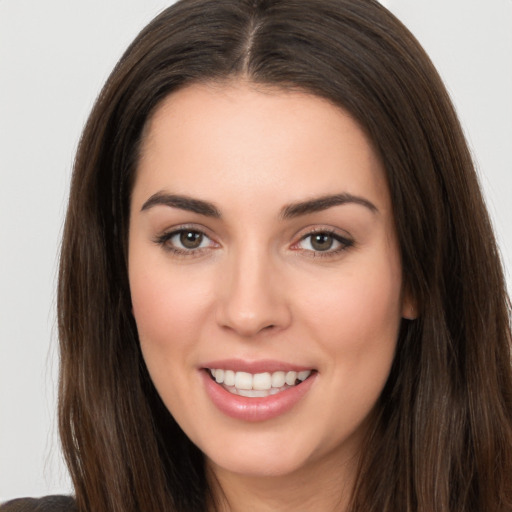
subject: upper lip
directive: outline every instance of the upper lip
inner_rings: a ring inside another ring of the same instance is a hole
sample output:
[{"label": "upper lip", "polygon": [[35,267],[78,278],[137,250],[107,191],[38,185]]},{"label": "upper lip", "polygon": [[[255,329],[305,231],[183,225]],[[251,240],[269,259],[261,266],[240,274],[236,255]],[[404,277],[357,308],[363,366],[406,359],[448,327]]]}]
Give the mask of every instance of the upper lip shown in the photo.
[{"label": "upper lip", "polygon": [[255,360],[251,361],[239,359],[224,359],[207,362],[201,366],[202,368],[231,370],[235,372],[245,372],[254,374],[266,372],[273,373],[273,372],[282,371],[286,372],[291,371],[299,372],[300,371],[313,370],[314,368],[310,366],[304,366],[276,360]]}]

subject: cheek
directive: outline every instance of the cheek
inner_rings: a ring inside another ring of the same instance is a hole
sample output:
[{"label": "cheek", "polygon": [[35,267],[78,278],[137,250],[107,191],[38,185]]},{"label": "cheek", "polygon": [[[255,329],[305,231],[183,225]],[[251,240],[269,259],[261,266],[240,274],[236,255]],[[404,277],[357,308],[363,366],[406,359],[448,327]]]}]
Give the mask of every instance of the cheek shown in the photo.
[{"label": "cheek", "polygon": [[401,276],[398,258],[393,256],[389,260],[377,258],[364,262],[358,261],[358,265],[341,272],[327,283],[323,290],[317,288],[317,292],[308,296],[307,308],[310,312],[307,316],[310,320],[310,327],[315,330],[319,340],[331,353],[345,355],[349,352],[352,356],[373,357],[376,361],[383,360],[379,355],[385,356],[384,365],[389,358],[389,354],[393,354],[401,319]]},{"label": "cheek", "polygon": [[192,279],[187,269],[172,269],[164,263],[155,262],[151,263],[144,259],[144,264],[137,266],[137,259],[132,259],[133,264],[130,269],[130,284],[134,316],[136,321],[140,344],[144,360],[152,380],[167,408],[176,417],[182,417],[182,412],[189,410],[188,396],[188,370],[194,366],[199,348],[198,342],[208,314],[210,293],[204,279]]},{"label": "cheek", "polygon": [[[341,433],[354,432],[369,415],[382,391],[389,374],[395,353],[401,317],[401,280],[398,266],[375,266],[372,270],[344,274],[342,278],[332,281],[328,291],[316,296],[315,305],[308,327],[327,357],[322,368],[326,382],[329,382],[330,394],[326,393],[321,406],[329,420],[328,424],[340,426]],[[331,407],[333,402],[344,404],[342,408]]]},{"label": "cheek", "polygon": [[130,284],[134,317],[136,321],[142,348],[145,354],[150,350],[158,350],[162,356],[169,352],[177,352],[183,347],[187,346],[191,340],[196,339],[209,307],[209,288],[204,279],[192,278],[186,270],[172,270],[167,266],[158,263],[139,265],[136,260],[130,270]]}]

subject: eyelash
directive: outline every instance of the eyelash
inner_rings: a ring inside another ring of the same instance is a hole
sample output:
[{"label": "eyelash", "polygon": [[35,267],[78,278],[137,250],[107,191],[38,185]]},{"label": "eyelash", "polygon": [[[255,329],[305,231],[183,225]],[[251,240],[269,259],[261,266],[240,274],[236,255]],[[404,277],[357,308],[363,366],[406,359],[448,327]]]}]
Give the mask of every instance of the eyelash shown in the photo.
[{"label": "eyelash", "polygon": [[316,235],[322,235],[332,237],[333,241],[339,244],[339,247],[333,250],[329,249],[324,251],[297,248],[296,250],[303,252],[311,257],[318,258],[326,258],[339,256],[341,253],[354,246],[355,242],[353,240],[343,236],[331,229],[318,228],[308,232],[300,238],[300,240],[291,247],[295,247],[305,240],[310,239]]},{"label": "eyelash", "polygon": [[171,231],[165,232],[155,237],[154,242],[158,245],[163,247],[167,251],[177,256],[188,257],[200,256],[204,251],[209,249],[211,247],[185,248],[181,248],[171,244],[171,240],[175,237],[184,234],[189,234],[193,233],[198,235],[209,241],[215,245],[215,243],[211,239],[203,230],[193,227],[181,226]]},{"label": "eyelash", "polygon": [[[193,227],[182,226],[164,233],[155,237],[154,242],[165,250],[177,256],[184,257],[190,257],[199,256],[212,247],[218,246],[203,230]],[[354,241],[348,238],[342,236],[333,230],[318,228],[303,235],[297,242],[292,245],[292,249],[302,252],[311,257],[322,258],[334,257],[354,246]],[[332,237],[333,241],[340,245],[335,250],[328,249],[324,251],[311,249],[302,249],[297,246],[302,242],[316,235],[322,235]],[[204,239],[211,241],[209,245],[204,247],[190,248],[189,249],[177,247],[170,243],[173,238],[185,234],[191,234],[193,233],[202,237],[201,244]]]}]

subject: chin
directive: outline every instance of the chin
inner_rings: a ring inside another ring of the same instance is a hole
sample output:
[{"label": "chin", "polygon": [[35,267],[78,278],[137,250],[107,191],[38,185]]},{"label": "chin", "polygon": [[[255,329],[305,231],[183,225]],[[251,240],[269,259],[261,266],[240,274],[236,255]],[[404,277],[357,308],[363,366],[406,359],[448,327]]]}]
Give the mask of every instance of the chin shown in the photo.
[{"label": "chin", "polygon": [[322,452],[329,451],[331,447],[319,445],[306,437],[292,432],[279,432],[278,427],[271,431],[261,432],[241,432],[228,436],[224,439],[217,438],[206,446],[200,447],[205,454],[208,465],[217,470],[232,474],[248,477],[262,478],[269,477],[282,477],[296,473],[315,464],[315,460],[322,457]]},{"label": "chin", "polygon": [[258,455],[247,453],[243,455],[236,453],[225,454],[214,459],[207,456],[207,464],[211,465],[218,470],[229,473],[252,478],[283,477],[297,472],[300,468],[305,466],[305,460],[300,460],[296,457],[289,457],[285,454],[277,452],[270,454],[266,450],[265,452],[259,451]]}]

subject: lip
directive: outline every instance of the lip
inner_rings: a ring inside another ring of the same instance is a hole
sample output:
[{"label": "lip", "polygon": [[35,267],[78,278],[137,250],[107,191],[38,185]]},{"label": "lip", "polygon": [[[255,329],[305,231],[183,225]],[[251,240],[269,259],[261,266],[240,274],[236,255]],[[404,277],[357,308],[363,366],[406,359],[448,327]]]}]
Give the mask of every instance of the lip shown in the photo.
[{"label": "lip", "polygon": [[223,360],[218,360],[205,363],[201,367],[205,369],[220,369],[245,372],[254,374],[266,372],[273,373],[278,371],[282,371],[286,372],[291,371],[296,371],[296,372],[314,369],[310,366],[300,366],[274,360],[268,360],[248,361],[236,359],[225,359]]},{"label": "lip", "polygon": [[[279,393],[265,397],[256,397],[254,398],[235,395],[227,391],[213,380],[207,369],[202,369],[200,372],[206,392],[213,404],[224,414],[229,417],[246,422],[261,422],[273,419],[286,413],[296,406],[301,400],[306,395],[313,385],[318,373],[314,372],[304,381]],[[226,368],[226,366],[218,365],[212,368]],[[240,369],[237,365],[238,371],[248,371],[247,365],[245,370]],[[297,371],[294,366],[291,371]],[[280,371],[282,367],[274,371]],[[258,369],[253,371],[257,373]]]}]

